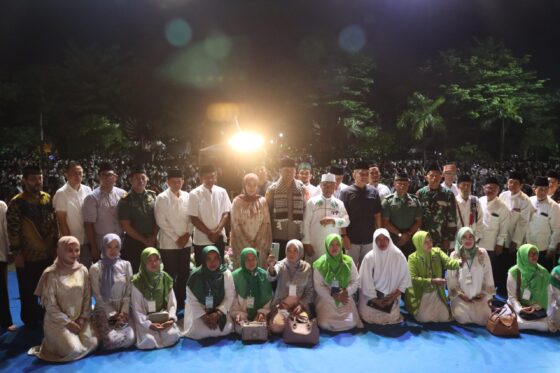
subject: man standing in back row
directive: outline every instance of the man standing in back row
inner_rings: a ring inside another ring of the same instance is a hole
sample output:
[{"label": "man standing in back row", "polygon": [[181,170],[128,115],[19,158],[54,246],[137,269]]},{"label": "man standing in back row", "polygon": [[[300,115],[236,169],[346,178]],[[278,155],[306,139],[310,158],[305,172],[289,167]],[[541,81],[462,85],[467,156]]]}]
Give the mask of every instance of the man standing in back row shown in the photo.
[{"label": "man standing in back row", "polygon": [[368,185],[369,173],[369,166],[367,162],[359,161],[354,167],[353,172],[354,184],[346,188],[341,191],[340,199],[344,204],[348,213],[350,221],[350,225],[346,229],[346,234],[343,234],[343,243],[348,255],[350,255],[358,268],[366,253],[372,250],[373,233],[376,229],[381,227],[381,202],[377,191],[373,186]]},{"label": "man standing in back row", "polygon": [[451,190],[440,185],[442,174],[440,167],[437,163],[431,163],[427,169],[426,180],[429,184],[417,191],[417,195],[423,208],[422,229],[429,232],[433,242],[433,247],[440,247],[444,252],[449,253],[450,243],[455,241],[456,225],[456,203],[455,196]]}]

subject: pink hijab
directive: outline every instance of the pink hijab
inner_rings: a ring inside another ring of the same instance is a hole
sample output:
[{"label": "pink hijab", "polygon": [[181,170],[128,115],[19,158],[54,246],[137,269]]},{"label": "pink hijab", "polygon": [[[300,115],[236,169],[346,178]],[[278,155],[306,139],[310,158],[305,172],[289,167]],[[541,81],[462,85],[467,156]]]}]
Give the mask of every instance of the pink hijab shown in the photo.
[{"label": "pink hijab", "polygon": [[53,264],[45,269],[38,283],[34,293],[37,296],[42,296],[43,290],[50,272],[55,272],[61,275],[70,275],[79,269],[84,266],[77,261],[75,261],[71,266],[63,262],[62,257],[66,249],[71,245],[75,244],[80,245],[78,239],[72,236],[63,236],[58,240],[57,247],[57,258],[55,259]]}]

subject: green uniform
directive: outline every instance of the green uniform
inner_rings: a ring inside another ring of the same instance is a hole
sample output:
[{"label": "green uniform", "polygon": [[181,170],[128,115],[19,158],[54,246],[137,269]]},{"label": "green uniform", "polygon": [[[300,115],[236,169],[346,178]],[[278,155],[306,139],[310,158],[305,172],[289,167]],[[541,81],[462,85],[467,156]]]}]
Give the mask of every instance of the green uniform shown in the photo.
[{"label": "green uniform", "polygon": [[417,218],[422,217],[422,208],[420,202],[417,197],[409,193],[408,193],[402,198],[398,196],[397,191],[383,198],[382,205],[382,214],[383,218],[387,218],[395,227],[401,231],[407,231],[415,222]]},{"label": "green uniform", "polygon": [[156,197],[156,193],[150,190],[146,190],[142,193],[138,193],[131,191],[125,196],[118,201],[118,219],[130,221],[132,227],[139,233],[146,237],[150,236],[153,232],[156,224],[154,212],[154,206]]},{"label": "green uniform", "polygon": [[421,204],[423,210],[422,221],[422,229],[429,232],[435,246],[441,246],[444,240],[454,242],[457,225],[456,224],[456,200],[452,191],[444,187],[440,187],[435,190],[431,190],[428,185],[417,191],[417,196]]}]

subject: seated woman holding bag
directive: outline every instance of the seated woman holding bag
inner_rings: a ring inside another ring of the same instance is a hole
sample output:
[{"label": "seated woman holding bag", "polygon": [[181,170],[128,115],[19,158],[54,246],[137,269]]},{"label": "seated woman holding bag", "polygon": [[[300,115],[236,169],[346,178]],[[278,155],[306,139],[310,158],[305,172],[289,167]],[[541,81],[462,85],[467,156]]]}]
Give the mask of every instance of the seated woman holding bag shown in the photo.
[{"label": "seated woman holding bag", "polygon": [[360,268],[360,285],[359,312],[362,319],[367,323],[387,325],[400,323],[403,319],[400,311],[400,297],[412,284],[406,258],[399,248],[393,244],[388,230],[381,228],[375,231],[373,237],[373,250],[365,255]]},{"label": "seated woman holding bag", "polygon": [[422,323],[431,322],[447,322],[452,320],[451,314],[448,305],[448,301],[445,291],[446,280],[442,277],[444,269],[451,270],[458,269],[462,263],[459,260],[451,259],[438,247],[433,247],[432,239],[427,231],[417,231],[413,236],[412,241],[416,251],[409,256],[408,261],[408,266],[412,281],[412,287],[408,288],[405,293],[405,304],[408,311],[417,321]]},{"label": "seated woman holding bag", "polygon": [[180,332],[176,324],[177,319],[176,314],[176,299],[173,289],[173,280],[163,269],[160,253],[156,248],[148,247],[142,251],[139,272],[133,276],[132,282],[133,286],[131,295],[132,305],[132,313],[135,321],[136,339],[136,347],[140,349],[150,349],[168,347],[174,345],[180,339]]},{"label": "seated woman holding bag", "polygon": [[272,301],[271,326],[271,331],[275,333],[283,333],[286,320],[290,315],[305,318],[309,318],[309,304],[312,303],[314,294],[313,289],[312,269],[310,264],[302,260],[304,253],[303,244],[298,240],[294,239],[287,242],[285,251],[286,257],[278,263],[273,255],[269,255],[268,260],[269,267],[267,273],[269,282],[277,281],[276,290]]},{"label": "seated woman holding bag", "polygon": [[91,294],[88,270],[78,262],[80,255],[80,243],[74,236],[64,236],[59,239],[57,246],[57,257],[52,265],[45,269],[35,291],[35,295],[39,296],[42,304],[45,309],[44,324],[44,338],[41,345],[31,348],[27,353],[50,362],[68,362],[82,358],[94,350],[98,346],[98,341],[90,325],[91,303]]},{"label": "seated woman holding bag", "polygon": [[135,334],[129,319],[130,304],[132,285],[131,281],[133,273],[130,262],[120,259],[121,241],[119,236],[111,233],[103,236],[103,245],[100,260],[91,266],[89,273],[91,284],[95,299],[95,307],[93,315],[94,326],[100,339],[101,349],[110,350],[131,347],[135,342]]},{"label": "seated woman holding bag", "polygon": [[473,230],[469,227],[463,227],[457,232],[455,243],[455,249],[451,256],[452,259],[462,259],[463,265],[457,270],[449,270],[447,276],[449,295],[451,302],[451,312],[456,321],[462,324],[474,323],[483,326],[487,324],[488,319],[491,315],[491,311],[488,305],[488,301],[492,299],[495,294],[495,289],[490,259],[486,250],[477,246]]},{"label": "seated woman holding bag", "polygon": [[236,332],[241,334],[242,325],[246,322],[251,321],[265,322],[269,313],[273,294],[272,288],[268,280],[266,271],[258,266],[258,254],[256,250],[252,248],[244,248],[240,254],[240,268],[236,269],[232,274],[237,295],[232,307],[231,314],[235,327]]},{"label": "seated woman holding bag", "polygon": [[342,253],[342,237],[334,232],[326,236],[325,244],[326,252],[313,263],[313,283],[317,295],[316,302],[317,321],[320,328],[332,331],[343,331],[363,326],[357,310],[353,295],[358,289],[359,284],[358,271],[351,257]]},{"label": "seated woman holding bag", "polygon": [[517,255],[517,264],[510,268],[507,279],[508,303],[514,310],[517,314],[518,325],[520,330],[527,330],[548,331],[549,329],[546,311],[548,304],[548,288],[550,275],[546,269],[538,263],[539,251],[535,245],[529,244],[524,244],[518,248]]},{"label": "seated woman holding bag", "polygon": [[232,274],[222,263],[222,259],[218,250],[215,246],[206,246],[201,253],[201,265],[192,272],[188,280],[186,292],[186,301],[184,325],[185,336],[196,340],[211,337],[225,336],[231,333],[233,325],[229,315],[235,298],[235,287]]},{"label": "seated woman holding bag", "polygon": [[558,266],[554,267],[550,275],[550,283],[548,287],[548,303],[547,314],[549,321],[549,331],[554,332],[560,330],[560,259],[558,262]]}]

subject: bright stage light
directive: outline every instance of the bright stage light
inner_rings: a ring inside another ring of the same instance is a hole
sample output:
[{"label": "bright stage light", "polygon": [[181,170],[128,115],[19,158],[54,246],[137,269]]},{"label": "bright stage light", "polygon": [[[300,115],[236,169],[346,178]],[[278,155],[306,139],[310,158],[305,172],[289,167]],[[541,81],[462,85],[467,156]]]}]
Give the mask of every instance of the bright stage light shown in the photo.
[{"label": "bright stage light", "polygon": [[230,146],[236,151],[246,153],[253,152],[260,149],[264,142],[263,137],[255,133],[247,132],[237,132],[229,141]]}]

